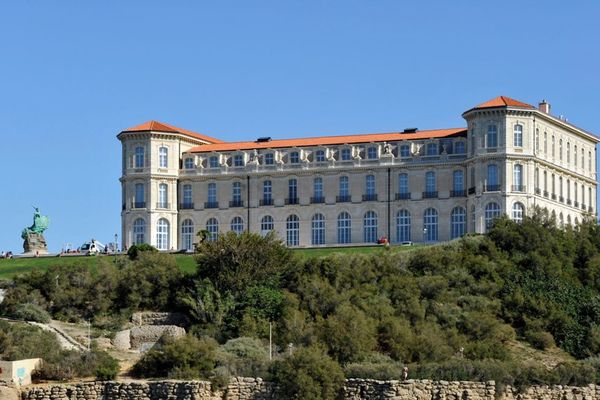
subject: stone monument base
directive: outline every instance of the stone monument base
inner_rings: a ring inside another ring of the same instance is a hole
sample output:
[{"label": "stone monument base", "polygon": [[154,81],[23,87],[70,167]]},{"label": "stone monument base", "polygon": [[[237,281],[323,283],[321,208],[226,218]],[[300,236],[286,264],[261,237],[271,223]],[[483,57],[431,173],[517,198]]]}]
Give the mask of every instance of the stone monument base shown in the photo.
[{"label": "stone monument base", "polygon": [[24,250],[24,254],[33,255],[37,255],[48,254],[47,244],[45,239],[42,234],[34,233],[27,233],[25,239],[24,237],[24,242],[23,246]]}]

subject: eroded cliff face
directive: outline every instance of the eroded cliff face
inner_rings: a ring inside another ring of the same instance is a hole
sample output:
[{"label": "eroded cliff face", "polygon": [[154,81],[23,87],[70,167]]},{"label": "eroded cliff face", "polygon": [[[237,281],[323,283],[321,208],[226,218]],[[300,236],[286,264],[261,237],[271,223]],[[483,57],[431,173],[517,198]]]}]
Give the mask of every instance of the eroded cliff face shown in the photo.
[{"label": "eroded cliff face", "polygon": [[[212,390],[210,382],[200,381],[161,381],[151,382],[139,381],[117,382],[89,382],[73,384],[34,386],[23,388],[21,392],[21,400],[204,400],[258,400],[283,399],[277,392],[277,387],[272,383],[266,382],[259,378],[233,378],[227,388],[220,390]],[[534,386],[521,391],[507,386],[501,393],[497,393],[494,382],[456,382],[421,380],[393,381],[382,381],[359,379],[348,379],[343,390],[343,398],[347,400],[365,399],[370,400],[390,399],[399,400],[600,400],[600,387],[593,385],[582,387],[560,386]],[[15,400],[9,397],[5,400]]]}]

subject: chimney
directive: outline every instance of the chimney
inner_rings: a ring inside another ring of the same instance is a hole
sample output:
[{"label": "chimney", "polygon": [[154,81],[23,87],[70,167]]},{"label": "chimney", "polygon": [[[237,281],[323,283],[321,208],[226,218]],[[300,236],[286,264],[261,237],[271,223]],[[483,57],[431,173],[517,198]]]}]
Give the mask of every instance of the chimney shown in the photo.
[{"label": "chimney", "polygon": [[539,104],[539,110],[547,114],[550,114],[551,105],[545,100],[542,100]]}]

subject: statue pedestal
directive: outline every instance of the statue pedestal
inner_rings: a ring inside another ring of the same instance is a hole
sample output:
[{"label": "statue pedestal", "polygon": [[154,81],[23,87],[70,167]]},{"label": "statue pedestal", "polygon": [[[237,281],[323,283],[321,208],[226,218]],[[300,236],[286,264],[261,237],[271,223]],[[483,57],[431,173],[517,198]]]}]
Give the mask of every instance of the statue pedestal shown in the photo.
[{"label": "statue pedestal", "polygon": [[40,255],[44,254],[48,254],[47,244],[45,239],[42,234],[34,233],[27,233],[26,237],[25,237],[23,246],[24,250],[24,254],[30,255],[34,255],[38,254]]}]

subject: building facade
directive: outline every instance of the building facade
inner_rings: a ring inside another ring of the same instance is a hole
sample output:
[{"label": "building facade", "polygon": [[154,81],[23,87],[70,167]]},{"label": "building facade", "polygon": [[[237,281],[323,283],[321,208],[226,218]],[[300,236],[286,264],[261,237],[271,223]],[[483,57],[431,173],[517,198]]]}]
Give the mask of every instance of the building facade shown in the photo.
[{"label": "building facade", "polygon": [[122,144],[122,245],[149,243],[161,250],[193,249],[197,231],[208,230],[213,238],[228,231],[266,233],[273,231],[290,246],[309,247],[373,243],[385,236],[391,243],[452,240],[469,232],[483,233],[499,215],[505,214],[517,221],[536,207],[547,208],[561,225],[576,223],[586,216],[596,214],[596,136],[550,114],[550,105],[544,101],[537,107],[500,95],[463,113],[467,128],[428,130],[406,129],[401,132],[276,140],[266,137],[246,142],[227,142],[154,121],[124,130],[117,136]]}]

